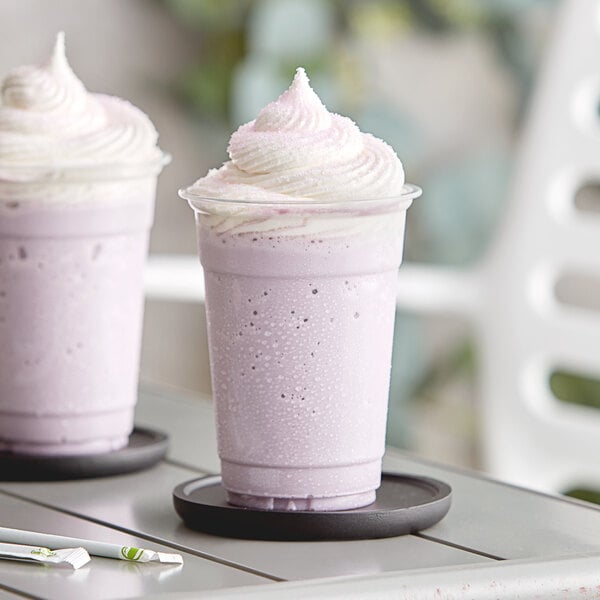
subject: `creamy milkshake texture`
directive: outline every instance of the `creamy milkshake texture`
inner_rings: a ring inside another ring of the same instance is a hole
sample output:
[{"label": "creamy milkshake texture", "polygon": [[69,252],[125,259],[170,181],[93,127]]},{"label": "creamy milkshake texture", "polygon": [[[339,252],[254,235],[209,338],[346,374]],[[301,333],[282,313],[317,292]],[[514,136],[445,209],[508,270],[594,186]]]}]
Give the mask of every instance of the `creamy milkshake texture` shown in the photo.
[{"label": "creamy milkshake texture", "polygon": [[65,56],[64,36],[60,33],[50,60],[44,65],[15,68],[2,82],[0,109],[0,388],[0,448],[20,453],[51,454],[97,453],[125,446],[133,423],[133,409],[136,398],[143,299],[142,276],[147,249],[148,232],[153,219],[156,176],[166,161],[157,144],[157,132],[147,116],[123,99],[88,92],[70,68]]},{"label": "creamy milkshake texture", "polygon": [[303,69],[299,69],[290,88],[232,135],[228,150],[231,160],[181,192],[196,211],[200,256],[205,274],[209,344],[223,482],[231,503],[265,509],[292,510],[331,510],[352,508],[372,503],[379,485],[385,434],[397,272],[402,256],[405,210],[420,190],[404,184],[403,166],[390,145],[360,130],[349,118],[330,113],[315,94]]}]

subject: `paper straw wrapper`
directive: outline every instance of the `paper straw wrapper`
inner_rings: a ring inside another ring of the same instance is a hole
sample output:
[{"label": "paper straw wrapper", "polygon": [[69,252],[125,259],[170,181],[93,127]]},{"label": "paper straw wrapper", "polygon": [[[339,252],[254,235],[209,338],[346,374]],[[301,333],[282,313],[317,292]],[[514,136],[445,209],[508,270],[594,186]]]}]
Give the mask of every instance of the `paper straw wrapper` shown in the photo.
[{"label": "paper straw wrapper", "polygon": [[90,561],[90,557],[87,551],[83,547],[52,550],[45,547],[6,543],[0,543],[0,558],[13,559],[28,562],[32,562],[56,566],[64,566],[78,569],[86,564]]},{"label": "paper straw wrapper", "polygon": [[85,549],[88,553],[92,555],[142,563],[151,562],[157,562],[169,564],[183,564],[183,557],[179,554],[167,553],[103,542],[23,530],[0,527],[0,541],[21,544],[43,545],[52,548],[67,546],[78,546]]}]

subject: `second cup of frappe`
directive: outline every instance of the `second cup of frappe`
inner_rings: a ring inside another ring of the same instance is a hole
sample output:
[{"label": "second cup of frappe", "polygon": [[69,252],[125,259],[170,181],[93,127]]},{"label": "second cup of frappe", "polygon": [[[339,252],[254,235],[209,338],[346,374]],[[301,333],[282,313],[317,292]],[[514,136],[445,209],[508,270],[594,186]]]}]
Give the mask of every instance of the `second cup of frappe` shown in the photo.
[{"label": "second cup of frappe", "polygon": [[52,456],[103,454],[123,448],[129,441],[136,403],[143,310],[143,274],[154,211],[156,179],[167,159],[156,146],[157,133],[147,116],[126,101],[113,97],[88,93],[66,61],[63,36],[59,34],[52,57],[45,65],[15,68],[3,82],[0,109],[0,340],[0,450],[18,454]]}]

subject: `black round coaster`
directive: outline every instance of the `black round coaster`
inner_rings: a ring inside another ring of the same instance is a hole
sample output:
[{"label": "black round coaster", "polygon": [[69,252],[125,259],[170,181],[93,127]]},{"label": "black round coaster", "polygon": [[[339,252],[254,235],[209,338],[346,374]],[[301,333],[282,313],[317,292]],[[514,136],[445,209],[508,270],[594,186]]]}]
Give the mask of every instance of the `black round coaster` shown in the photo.
[{"label": "black round coaster", "polygon": [[429,527],[441,520],[449,510],[451,502],[451,489],[449,485],[431,478],[399,474],[384,473],[375,503],[361,508],[341,511],[266,511],[239,507],[228,504],[220,476],[214,475],[188,481],[176,486],[173,491],[174,508],[188,527],[216,535],[239,538],[270,540],[347,540],[391,537],[416,532]]},{"label": "black round coaster", "polygon": [[147,429],[136,427],[130,435],[128,445],[119,450],[100,454],[57,456],[41,456],[21,455],[8,452],[0,452],[0,481],[50,481],[95,478],[123,474],[145,469],[155,464],[165,456],[169,441],[165,434]]}]

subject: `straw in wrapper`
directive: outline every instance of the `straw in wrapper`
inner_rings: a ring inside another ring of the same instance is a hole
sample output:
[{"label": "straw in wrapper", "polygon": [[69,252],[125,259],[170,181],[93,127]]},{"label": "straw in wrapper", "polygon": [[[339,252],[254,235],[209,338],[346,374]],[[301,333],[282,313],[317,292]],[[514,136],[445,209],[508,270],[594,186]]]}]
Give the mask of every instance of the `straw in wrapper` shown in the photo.
[{"label": "straw in wrapper", "polygon": [[78,569],[90,561],[90,557],[87,551],[83,547],[52,550],[45,547],[24,545],[9,543],[0,543],[0,558],[14,559],[27,562],[33,562],[56,566],[66,566],[74,569]]},{"label": "straw in wrapper", "polygon": [[0,527],[0,541],[16,543],[37,544],[51,547],[59,547],[67,545],[80,546],[92,555],[137,562],[156,562],[174,564],[183,564],[183,559],[181,555],[131,547],[108,543],[89,540],[8,528]]}]

